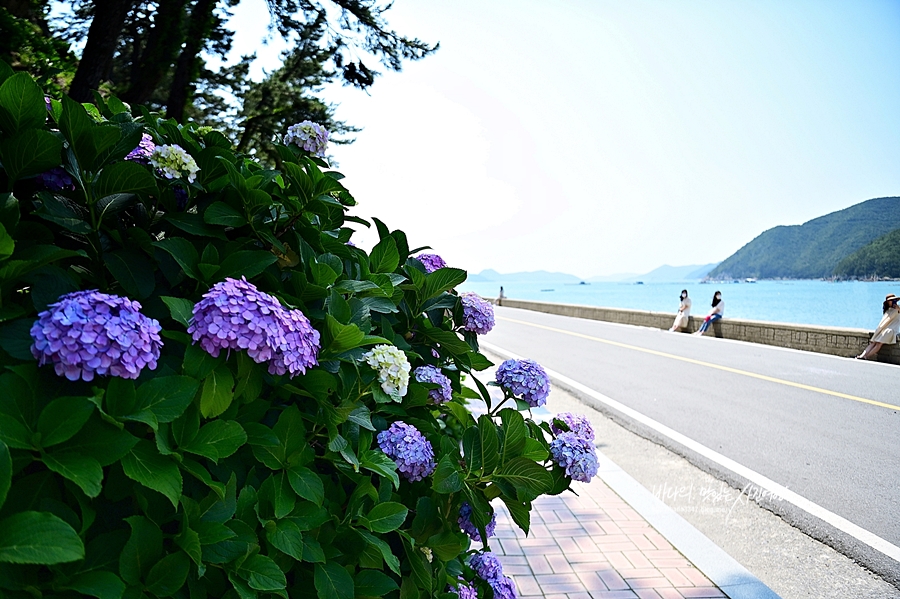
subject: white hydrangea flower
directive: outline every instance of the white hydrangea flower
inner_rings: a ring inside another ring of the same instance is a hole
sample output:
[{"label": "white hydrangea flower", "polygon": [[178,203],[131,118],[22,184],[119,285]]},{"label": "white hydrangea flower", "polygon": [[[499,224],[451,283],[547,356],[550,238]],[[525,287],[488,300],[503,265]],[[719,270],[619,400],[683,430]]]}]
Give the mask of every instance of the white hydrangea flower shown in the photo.
[{"label": "white hydrangea flower", "polygon": [[194,159],[182,148],[176,144],[170,145],[160,145],[155,148],[150,157],[150,161],[152,165],[161,171],[162,175],[168,179],[184,178],[191,183],[195,182],[196,174],[200,169]]},{"label": "white hydrangea flower", "polygon": [[410,369],[410,364],[404,352],[395,346],[383,344],[377,346],[362,356],[368,365],[378,372],[378,377],[383,391],[388,394],[395,392],[402,398],[407,393]]},{"label": "white hydrangea flower", "polygon": [[319,157],[324,157],[328,142],[329,135],[329,131],[317,123],[308,120],[293,125],[288,128],[287,133],[284,137],[284,144],[289,145],[292,143],[305,150]]}]

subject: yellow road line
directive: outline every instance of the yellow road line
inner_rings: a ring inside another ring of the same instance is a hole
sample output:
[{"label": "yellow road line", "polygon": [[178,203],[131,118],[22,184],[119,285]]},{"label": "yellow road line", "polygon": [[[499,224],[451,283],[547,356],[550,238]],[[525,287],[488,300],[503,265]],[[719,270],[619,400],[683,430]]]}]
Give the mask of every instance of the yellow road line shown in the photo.
[{"label": "yellow road line", "polygon": [[850,400],[895,410],[900,410],[900,406],[851,395],[755,373],[677,355],[614,341],[566,330],[515,319],[497,316],[497,319],[551,331],[645,353],[720,370],[753,378]]}]

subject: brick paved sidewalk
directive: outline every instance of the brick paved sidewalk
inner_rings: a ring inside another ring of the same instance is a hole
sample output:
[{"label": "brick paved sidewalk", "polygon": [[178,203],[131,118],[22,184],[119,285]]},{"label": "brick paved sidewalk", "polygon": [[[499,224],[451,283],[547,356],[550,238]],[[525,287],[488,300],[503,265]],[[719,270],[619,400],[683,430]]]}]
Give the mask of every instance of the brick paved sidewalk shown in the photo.
[{"label": "brick paved sidewalk", "polygon": [[528,537],[513,523],[504,505],[495,506],[497,513],[496,538],[492,539],[491,548],[501,559],[505,572],[514,579],[521,599],[668,599],[726,597],[723,593],[598,477],[589,484],[572,483],[577,496],[568,492],[556,497],[542,497],[535,501],[531,517],[531,530]]}]

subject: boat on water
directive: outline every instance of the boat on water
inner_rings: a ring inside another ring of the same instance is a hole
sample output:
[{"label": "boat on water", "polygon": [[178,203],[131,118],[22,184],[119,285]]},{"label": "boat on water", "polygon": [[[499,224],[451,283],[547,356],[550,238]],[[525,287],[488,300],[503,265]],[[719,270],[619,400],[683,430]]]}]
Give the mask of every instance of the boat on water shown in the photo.
[{"label": "boat on water", "polygon": [[637,281],[633,284],[638,285],[642,285],[645,283],[642,281]]},{"label": "boat on water", "polygon": [[749,277],[744,280],[745,283],[757,283],[757,279],[752,277]]}]

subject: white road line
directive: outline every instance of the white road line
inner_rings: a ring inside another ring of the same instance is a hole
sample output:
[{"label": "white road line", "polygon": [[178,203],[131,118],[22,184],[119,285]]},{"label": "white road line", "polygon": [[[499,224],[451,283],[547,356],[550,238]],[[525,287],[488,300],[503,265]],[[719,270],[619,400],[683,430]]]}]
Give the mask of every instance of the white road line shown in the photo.
[{"label": "white road line", "polygon": [[[584,385],[560,373],[544,367],[550,377],[571,388],[603,403],[611,408],[648,427],[709,460],[725,468],[806,512],[896,561],[900,562],[900,548],[886,540],[760,474],[635,410]],[[499,355],[514,359],[522,358],[507,350],[483,341],[479,341],[480,345]]]}]

